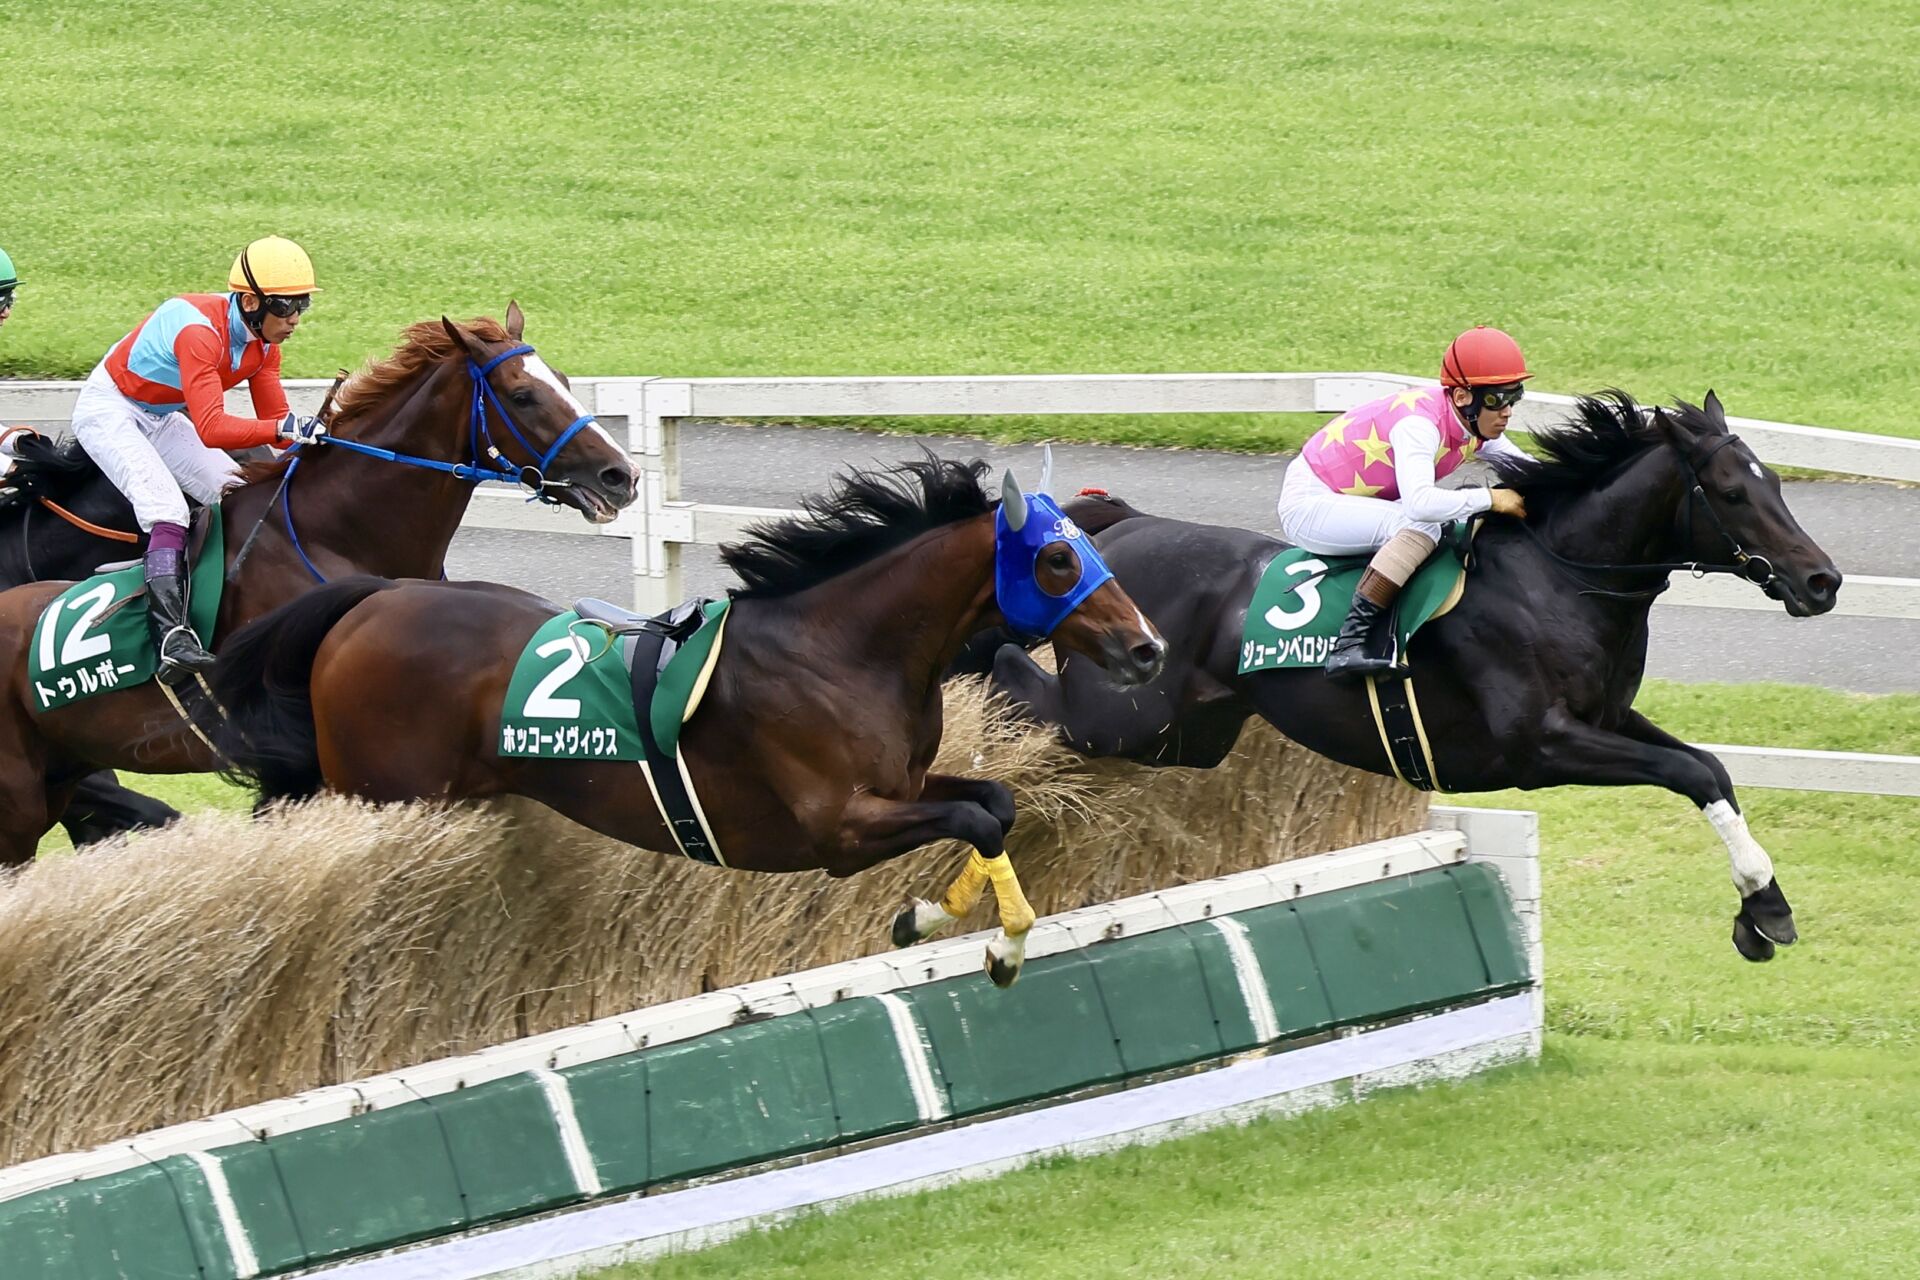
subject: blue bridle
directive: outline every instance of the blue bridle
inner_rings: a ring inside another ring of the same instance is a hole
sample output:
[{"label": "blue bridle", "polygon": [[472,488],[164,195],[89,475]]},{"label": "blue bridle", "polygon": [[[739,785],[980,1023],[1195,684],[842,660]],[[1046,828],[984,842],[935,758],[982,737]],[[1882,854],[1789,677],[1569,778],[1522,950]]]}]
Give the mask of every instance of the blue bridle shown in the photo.
[{"label": "blue bridle", "polygon": [[[526,486],[531,492],[527,500],[559,505],[547,490],[572,487],[570,482],[549,481],[545,474],[552,461],[577,434],[597,420],[590,412],[575,418],[543,455],[527,440],[489,382],[488,376],[507,359],[534,354],[533,346],[522,344],[497,354],[482,364],[469,358],[466,363],[472,391],[469,429],[470,457],[466,463],[453,463],[399,452],[332,436],[323,437],[316,443],[387,462],[440,472],[471,483],[506,483]],[[290,483],[302,460],[299,443],[289,451],[294,454],[280,492],[281,507],[289,538],[309,573],[320,583],[326,582],[305,551],[296,532],[290,508]],[[538,461],[526,467],[515,464],[496,447],[486,418],[489,405],[497,412],[521,447]]]},{"label": "blue bridle", "polygon": [[[1092,542],[1071,518],[1066,516],[1051,496],[1037,492],[1022,494],[1026,510],[1019,529],[1012,526],[1008,516],[1008,504],[1004,500],[996,516],[995,555],[996,602],[1010,630],[1026,638],[1045,638],[1113,574]],[[1063,541],[1079,556],[1080,578],[1064,595],[1054,596],[1039,587],[1034,569],[1043,548]]]}]

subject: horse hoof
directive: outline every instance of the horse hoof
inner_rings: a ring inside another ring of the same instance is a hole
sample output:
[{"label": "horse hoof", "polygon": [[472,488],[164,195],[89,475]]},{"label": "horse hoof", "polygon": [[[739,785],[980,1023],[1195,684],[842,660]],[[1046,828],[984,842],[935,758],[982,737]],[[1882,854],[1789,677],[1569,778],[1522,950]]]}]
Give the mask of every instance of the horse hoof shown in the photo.
[{"label": "horse hoof", "polygon": [[910,903],[897,914],[892,923],[891,932],[892,943],[897,948],[903,948],[914,944],[920,940],[915,924],[917,903]]},{"label": "horse hoof", "polygon": [[951,923],[952,919],[940,905],[921,899],[913,899],[896,915],[891,928],[892,943],[897,949],[911,946]]},{"label": "horse hoof", "polygon": [[1770,881],[1766,886],[1744,898],[1741,916],[1747,920],[1750,927],[1771,942],[1781,946],[1793,945],[1799,939],[1790,906],[1775,881]]},{"label": "horse hoof", "polygon": [[1732,941],[1742,957],[1752,962],[1763,962],[1771,960],[1775,954],[1775,943],[1756,928],[1747,913],[1743,912],[1735,918]]},{"label": "horse hoof", "polygon": [[1004,989],[1012,986],[1017,979],[1023,966],[1026,937],[1024,933],[1014,938],[1002,932],[989,943],[986,954],[985,970],[993,984]]}]

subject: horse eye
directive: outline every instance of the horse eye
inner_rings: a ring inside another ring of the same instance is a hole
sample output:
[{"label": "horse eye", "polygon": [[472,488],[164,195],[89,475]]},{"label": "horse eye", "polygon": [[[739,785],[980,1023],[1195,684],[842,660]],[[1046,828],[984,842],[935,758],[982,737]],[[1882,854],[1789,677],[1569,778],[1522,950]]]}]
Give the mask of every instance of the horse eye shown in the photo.
[{"label": "horse eye", "polygon": [[1722,492],[1722,497],[1725,502],[1736,505],[1745,502],[1745,493],[1738,489],[1729,489]]},{"label": "horse eye", "polygon": [[523,388],[512,393],[511,398],[515,404],[524,407],[531,407],[535,405],[537,398],[532,390]]}]

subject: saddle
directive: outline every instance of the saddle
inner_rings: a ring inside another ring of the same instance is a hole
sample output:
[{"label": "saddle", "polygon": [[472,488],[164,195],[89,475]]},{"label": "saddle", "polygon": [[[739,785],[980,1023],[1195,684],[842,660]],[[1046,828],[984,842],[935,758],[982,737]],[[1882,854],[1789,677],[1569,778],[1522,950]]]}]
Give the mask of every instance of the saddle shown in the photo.
[{"label": "saddle", "polygon": [[706,619],[706,609],[713,602],[706,598],[689,599],[658,615],[644,615],[598,598],[582,598],[576,602],[575,610],[581,621],[601,626],[614,638],[656,634],[661,640],[658,656],[653,665],[652,674],[656,678],[684,642],[697,632]]}]

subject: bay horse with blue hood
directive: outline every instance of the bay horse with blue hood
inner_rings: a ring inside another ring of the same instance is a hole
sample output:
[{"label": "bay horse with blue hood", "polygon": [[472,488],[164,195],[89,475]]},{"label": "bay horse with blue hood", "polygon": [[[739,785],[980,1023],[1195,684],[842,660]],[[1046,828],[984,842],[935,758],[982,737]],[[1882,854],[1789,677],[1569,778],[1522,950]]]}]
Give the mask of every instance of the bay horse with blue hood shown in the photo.
[{"label": "bay horse with blue hood", "polygon": [[[1407,648],[1436,789],[1459,792],[1572,785],[1654,785],[1683,795],[1703,812],[1727,848],[1741,902],[1732,935],[1741,956],[1761,962],[1798,935],[1768,855],[1751,833],[1720,760],[1660,729],[1632,706],[1644,672],[1650,607],[1676,571],[1744,576],[1797,618],[1833,609],[1842,574],[1788,511],[1778,477],[1729,429],[1719,399],[1646,412],[1622,391],[1579,400],[1577,420],[1533,437],[1544,458],[1495,460],[1498,476],[1525,499],[1525,519],[1489,518],[1472,547],[1474,564],[1458,606],[1416,631]],[[1090,526],[1118,579],[1164,631],[1170,656],[1158,679],[1121,697],[1064,654],[1056,676],[1039,668],[1019,645],[995,645],[993,683],[1084,754],[1164,765],[1214,767],[1230,751],[1247,717],[1258,714],[1299,743],[1344,764],[1381,774],[1399,775],[1370,709],[1371,685],[1329,682],[1319,668],[1240,671],[1244,627],[1256,584],[1285,544],[1260,532],[1144,516],[1097,497],[1067,505]]]},{"label": "bay horse with blue hood", "polygon": [[[514,754],[507,710],[521,654],[553,644],[557,655],[609,607],[588,601],[566,633],[535,647],[534,636],[564,616],[556,605],[498,584],[354,581],[323,588],[245,628],[223,649],[213,689],[230,716],[222,747],[268,801],[303,798],[324,788],[380,802],[526,796],[626,844],[754,872],[819,869],[845,877],[932,841],[961,840],[974,851],[941,902],[913,902],[894,921],[894,941],[903,946],[954,922],[993,885],[1002,928],[988,947],[987,973],[1003,987],[1017,977],[1033,917],[1003,844],[1016,816],[1011,792],[999,782],[930,772],[942,734],[942,676],[971,634],[1004,621],[1022,634],[1041,636],[1123,685],[1139,685],[1159,671],[1165,646],[1086,537],[1044,492],[1022,493],[1009,473],[996,505],[979,484],[986,467],[928,456],[885,471],[851,471],[795,518],[758,525],[720,554],[742,580],[723,612],[703,611],[718,634],[700,699],[674,720],[679,758],[553,759]],[[693,801],[687,816],[671,824],[655,795],[678,770]],[[580,725],[579,707],[546,711]]]}]

